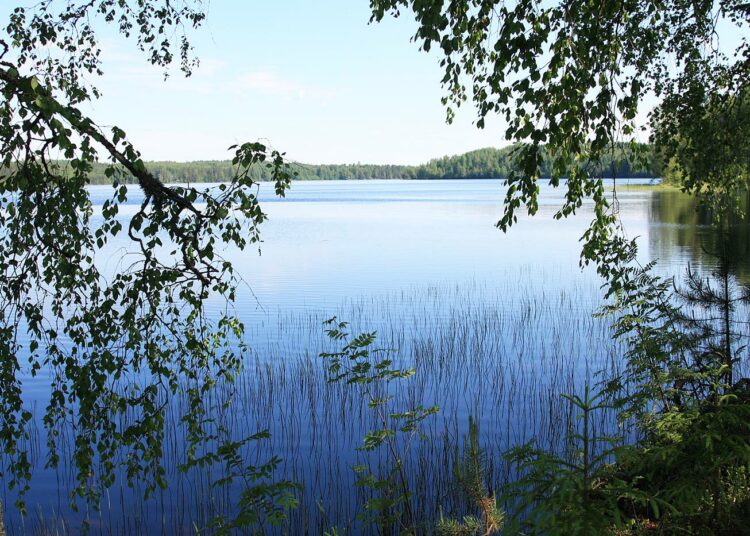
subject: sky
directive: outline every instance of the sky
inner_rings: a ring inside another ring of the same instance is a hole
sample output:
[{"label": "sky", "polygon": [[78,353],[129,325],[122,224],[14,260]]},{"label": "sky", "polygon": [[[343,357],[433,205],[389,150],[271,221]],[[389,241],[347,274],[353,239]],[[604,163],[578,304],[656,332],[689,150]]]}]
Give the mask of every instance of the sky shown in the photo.
[{"label": "sky", "polygon": [[[175,67],[165,82],[163,69],[151,66],[135,45],[107,27],[100,32],[104,76],[92,81],[104,95],[83,110],[99,125],[122,127],[146,160],[170,160],[181,161],[230,159],[229,145],[259,140],[286,154],[288,160],[310,163],[422,164],[431,159],[481,148],[505,146],[504,123],[499,116],[488,117],[484,130],[474,126],[475,111],[470,103],[460,109],[452,125],[446,124],[439,53],[424,54],[411,39],[418,26],[410,12],[370,25],[369,0],[205,0],[208,6],[206,23],[188,34],[202,65],[188,79]],[[0,20],[6,20],[10,11],[20,0],[0,0]],[[645,125],[648,111],[656,102],[646,99],[638,122]],[[732,46],[737,40],[731,31],[724,37]]]},{"label": "sky", "polygon": [[470,105],[461,110],[452,125],[446,124],[440,82],[442,75],[437,55],[422,53],[410,39],[417,27],[410,13],[370,25],[368,0],[285,1],[213,0],[209,5],[207,22],[189,35],[202,64],[190,78],[184,78],[176,67],[165,82],[162,69],[152,67],[134,45],[112,33],[102,34],[104,76],[95,82],[104,94],[87,111],[98,124],[121,126],[146,159],[183,161],[230,158],[229,145],[259,140],[284,153],[292,160],[309,163],[419,164],[434,158],[490,146],[505,146],[502,121],[490,121],[483,131],[474,126],[475,112]]}]

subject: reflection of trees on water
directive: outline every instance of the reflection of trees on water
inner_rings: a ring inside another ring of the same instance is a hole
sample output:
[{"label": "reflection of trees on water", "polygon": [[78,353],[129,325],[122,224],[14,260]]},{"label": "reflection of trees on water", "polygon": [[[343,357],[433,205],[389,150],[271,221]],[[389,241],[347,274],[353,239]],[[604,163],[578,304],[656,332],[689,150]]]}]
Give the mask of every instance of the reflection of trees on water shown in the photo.
[{"label": "reflection of trees on water", "polygon": [[[728,224],[726,232],[722,232],[712,225],[711,214],[704,208],[698,207],[694,198],[680,192],[653,192],[650,198],[649,213],[650,226],[649,241],[651,257],[658,258],[660,262],[675,265],[684,265],[689,262],[704,271],[716,268],[723,249],[733,265],[732,269],[741,283],[750,284],[750,218],[731,214],[727,215]],[[746,214],[748,204],[744,202]]]}]

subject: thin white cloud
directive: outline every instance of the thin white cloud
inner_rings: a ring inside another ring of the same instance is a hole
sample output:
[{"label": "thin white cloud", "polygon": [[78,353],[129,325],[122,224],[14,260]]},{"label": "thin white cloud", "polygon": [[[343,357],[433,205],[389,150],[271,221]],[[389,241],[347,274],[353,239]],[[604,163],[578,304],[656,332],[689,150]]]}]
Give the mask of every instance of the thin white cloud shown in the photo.
[{"label": "thin white cloud", "polygon": [[173,91],[181,93],[191,93],[203,96],[217,96],[226,95],[227,88],[236,95],[252,93],[268,96],[298,99],[331,99],[337,92],[331,89],[303,83],[281,77],[272,70],[267,69],[247,72],[240,74],[232,73],[225,61],[209,58],[202,59],[199,67],[194,70],[192,76],[187,78],[175,71],[165,82],[164,71],[140,61],[122,61],[111,74],[105,73],[105,82],[124,84],[135,84],[142,88],[164,91]]},{"label": "thin white cloud", "polygon": [[237,77],[233,86],[238,91],[243,92],[257,92],[265,95],[295,97],[302,99],[309,97],[316,98],[332,96],[332,91],[300,83],[295,81],[282,78],[272,71],[264,70],[262,71],[255,71],[246,73]]}]

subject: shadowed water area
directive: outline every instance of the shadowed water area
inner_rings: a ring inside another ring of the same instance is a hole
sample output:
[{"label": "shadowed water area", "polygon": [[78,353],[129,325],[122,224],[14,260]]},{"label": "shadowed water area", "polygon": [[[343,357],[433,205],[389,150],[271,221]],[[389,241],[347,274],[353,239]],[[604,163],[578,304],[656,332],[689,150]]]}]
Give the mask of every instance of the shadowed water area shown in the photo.
[{"label": "shadowed water area", "polygon": [[[276,454],[281,460],[276,476],[301,483],[298,508],[290,512],[285,531],[291,534],[319,534],[330,527],[361,531],[355,517],[367,495],[355,482],[354,466],[364,464],[374,468],[386,461],[381,452],[359,452],[363,435],[375,425],[359,388],[326,382],[325,364],[319,353],[333,348],[323,332],[322,321],[333,316],[351,322],[351,333],[377,331],[377,347],[391,349],[396,365],[415,368],[415,376],[393,386],[394,408],[437,404],[441,411],[424,422],[424,438],[413,441],[406,465],[418,509],[430,520],[439,512],[462,514],[467,506],[453,486],[452,464],[472,416],[479,424],[480,441],[491,459],[487,479],[490,490],[499,490],[512,475],[500,456],[506,449],[535,437],[541,446],[555,448],[572,420],[560,392],[580,392],[585,384],[599,381],[596,371],[616,372],[621,366],[623,348],[612,340],[611,319],[591,316],[602,304],[601,282],[592,269],[579,267],[580,237],[594,216],[588,204],[573,218],[555,221],[552,216],[563,202],[563,193],[542,185],[538,214],[532,218],[523,215],[507,235],[493,227],[502,214],[503,188],[498,180],[427,181],[296,182],[285,200],[274,198],[270,185],[261,185],[259,196],[270,219],[262,226],[260,248],[223,252],[245,279],[235,308],[245,325],[250,354],[233,391],[217,391],[216,398],[231,397],[229,408],[219,417],[240,437],[268,428],[271,438],[247,445],[246,458],[259,463]],[[92,534],[193,534],[217,513],[228,511],[238,489],[211,487],[212,474],[195,470],[183,475],[176,468],[184,459],[182,431],[173,417],[166,439],[168,489],[143,502],[143,489],[119,482],[106,492],[99,511],[71,511],[67,494],[72,479],[64,459],[59,470],[45,470],[45,433],[38,429],[31,440],[35,471],[26,499],[30,514],[23,519],[12,506],[16,496],[3,485],[1,491],[9,534],[26,534],[43,526],[76,534],[84,517],[89,519]],[[678,192],[620,189],[617,196],[621,218],[628,233],[639,238],[641,262],[658,259],[658,271],[666,275],[681,274],[688,262],[710,272],[715,238],[690,199]],[[29,407],[41,413],[50,387],[44,374],[23,382]],[[737,275],[742,282],[750,277],[747,225],[736,227]],[[128,240],[122,235],[100,260],[105,270],[114,270],[127,260]],[[141,194],[132,188],[127,203],[119,212],[123,222],[139,208]],[[91,187],[91,196],[97,208],[112,195],[107,187]],[[598,430],[612,429],[611,415],[599,415]],[[225,305],[218,301],[208,304],[214,314]],[[177,411],[181,400],[170,402]]]}]

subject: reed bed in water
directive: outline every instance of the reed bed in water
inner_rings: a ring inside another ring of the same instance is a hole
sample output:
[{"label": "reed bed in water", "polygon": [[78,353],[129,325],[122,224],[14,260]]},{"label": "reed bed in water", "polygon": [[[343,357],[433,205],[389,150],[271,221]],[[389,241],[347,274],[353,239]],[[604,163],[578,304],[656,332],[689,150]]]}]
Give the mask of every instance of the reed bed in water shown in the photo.
[{"label": "reed bed in water", "polygon": [[[292,534],[319,534],[332,527],[360,533],[366,530],[356,520],[369,492],[355,485],[354,465],[364,464],[374,469],[389,464],[384,452],[358,452],[364,434],[377,426],[358,386],[328,382],[320,352],[334,349],[323,333],[322,320],[333,315],[351,322],[351,333],[378,331],[377,347],[393,349],[394,366],[415,368],[415,376],[390,384],[391,409],[402,410],[418,405],[438,405],[441,412],[422,423],[425,439],[414,442],[405,465],[419,516],[429,525],[441,509],[447,514],[467,514],[467,505],[455,488],[453,469],[456,447],[462,445],[470,415],[479,424],[480,444],[489,457],[487,481],[490,490],[499,491],[514,475],[501,456],[506,450],[534,438],[543,447],[558,449],[575,417],[560,393],[580,392],[585,383],[597,383],[596,371],[617,372],[623,349],[613,342],[608,320],[591,317],[598,305],[599,289],[584,280],[572,289],[555,291],[523,286],[520,279],[492,289],[478,283],[424,287],[351,301],[331,311],[266,314],[262,329],[250,333],[253,355],[231,391],[216,392],[217,400],[232,395],[232,406],[216,417],[240,437],[268,428],[272,438],[247,445],[246,462],[259,464],[276,455],[282,460],[276,476],[301,483],[298,508],[291,511],[281,532]],[[211,487],[212,474],[207,470],[179,474],[177,467],[184,457],[184,441],[178,422],[181,401],[175,401],[165,442],[169,489],[144,503],[141,489],[109,489],[100,513],[90,514],[92,534],[195,533],[196,527],[204,527],[215,514],[230,511],[239,489]],[[64,534],[67,514],[50,512],[27,521],[25,527],[51,525]],[[602,413],[596,425],[600,431],[614,427],[613,416]],[[58,470],[58,488],[64,490],[69,474]],[[10,523],[10,534],[18,533],[18,525]]]},{"label": "reed bed in water", "polygon": [[[503,303],[503,295],[491,295],[481,286],[420,289],[354,302],[338,311],[339,318],[352,320],[351,333],[374,329],[378,331],[377,347],[393,349],[397,367],[414,367],[414,377],[392,385],[392,407],[401,410],[420,404],[440,406],[440,413],[424,423],[423,430],[427,439],[416,444],[407,465],[419,511],[428,519],[435,517],[440,505],[444,512],[458,512],[465,506],[456,494],[452,467],[456,445],[462,443],[471,415],[479,425],[481,445],[492,459],[487,477],[490,489],[498,490],[513,476],[500,455],[509,448],[534,438],[542,447],[558,448],[574,417],[559,394],[580,391],[586,382],[596,383],[595,371],[616,372],[623,351],[613,343],[608,321],[591,317],[596,305],[590,292],[529,293],[511,303]],[[290,528],[315,532],[318,527],[332,526],[358,528],[354,519],[366,497],[356,486],[352,467],[362,463],[374,466],[388,462],[379,454],[357,452],[365,432],[378,426],[356,386],[326,383],[319,352],[331,350],[329,343],[309,326],[320,326],[324,316],[311,314],[291,316],[278,320],[287,340],[274,340],[256,349],[255,361],[242,376],[237,397],[241,405],[235,426],[249,423],[271,429],[272,436],[260,449],[266,456],[274,453],[284,458],[281,473],[304,484],[299,509],[290,513]],[[599,429],[614,427],[611,415],[600,414]],[[302,340],[309,351],[300,356],[296,342]]]}]

